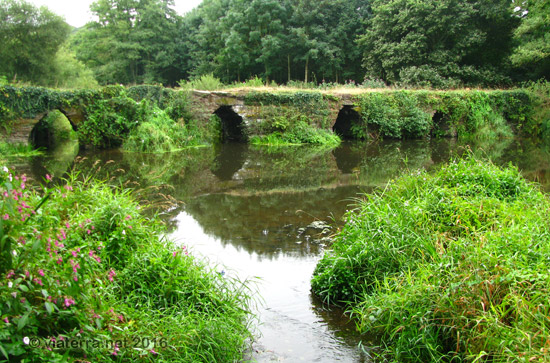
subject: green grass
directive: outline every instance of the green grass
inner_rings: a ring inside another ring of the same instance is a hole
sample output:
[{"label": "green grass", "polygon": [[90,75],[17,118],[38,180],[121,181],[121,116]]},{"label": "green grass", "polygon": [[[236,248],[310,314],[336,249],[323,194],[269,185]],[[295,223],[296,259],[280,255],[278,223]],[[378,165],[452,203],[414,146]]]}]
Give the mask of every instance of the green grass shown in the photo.
[{"label": "green grass", "polygon": [[123,148],[128,151],[159,153],[179,151],[191,147],[199,147],[208,145],[201,133],[196,130],[190,130],[190,126],[180,122],[176,122],[171,119],[166,112],[157,108],[154,108],[147,120],[141,123],[136,127],[132,129],[123,144]]},{"label": "green grass", "polygon": [[511,362],[547,361],[550,337],[550,283],[549,266],[550,244],[549,199],[537,187],[524,180],[513,166],[501,169],[489,163],[469,158],[451,163],[432,175],[422,172],[413,172],[389,183],[385,189],[358,201],[357,208],[346,216],[346,225],[337,236],[331,251],[327,251],[316,267],[312,281],[312,290],[326,302],[347,306],[359,330],[381,338],[383,355],[390,361],[407,362],[472,361]]},{"label": "green grass", "polygon": [[0,141],[0,154],[4,157],[28,157],[42,155],[43,151],[39,149],[34,149],[30,144],[18,143],[11,143]]},{"label": "green grass", "polygon": [[250,138],[250,143],[254,145],[280,146],[308,144],[316,145],[337,146],[341,143],[341,139],[331,131],[326,130],[315,127],[302,120],[290,123],[284,118],[280,118],[287,122],[283,123],[276,120],[273,122],[272,129],[277,130],[265,135],[256,135]]},{"label": "green grass", "polygon": [[[166,362],[229,362],[241,360],[250,338],[252,293],[248,283],[225,277],[187,253],[187,249],[163,238],[164,228],[159,222],[141,215],[139,206],[127,190],[122,191],[83,176],[73,176],[65,186],[50,186],[48,180],[40,191],[25,186],[26,178],[0,170],[0,318],[0,358],[12,361],[103,361],[112,359],[123,362],[145,361]],[[100,346],[89,345],[78,349],[59,348],[48,350],[44,345],[51,340],[101,342]],[[26,339],[41,338],[42,348],[32,348]]]}]

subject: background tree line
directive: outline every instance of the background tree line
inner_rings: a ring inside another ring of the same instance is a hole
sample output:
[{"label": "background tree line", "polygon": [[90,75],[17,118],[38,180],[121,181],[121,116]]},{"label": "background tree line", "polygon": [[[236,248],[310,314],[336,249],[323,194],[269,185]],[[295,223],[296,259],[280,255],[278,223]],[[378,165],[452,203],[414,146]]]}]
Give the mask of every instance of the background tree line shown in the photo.
[{"label": "background tree line", "polygon": [[227,83],[238,82],[257,76],[268,82],[285,83],[296,80],[308,82],[361,82],[365,79],[378,79],[390,84],[448,87],[468,85],[501,86],[515,82],[550,77],[550,0],[205,0],[197,8],[181,17],[173,9],[173,0],[97,0],[90,6],[96,20],[79,29],[71,29],[63,19],[43,7],[38,9],[22,0],[0,0],[0,75],[6,81],[19,80],[37,84],[63,87],[116,83],[130,84],[157,83],[176,85],[179,80],[212,74]]}]

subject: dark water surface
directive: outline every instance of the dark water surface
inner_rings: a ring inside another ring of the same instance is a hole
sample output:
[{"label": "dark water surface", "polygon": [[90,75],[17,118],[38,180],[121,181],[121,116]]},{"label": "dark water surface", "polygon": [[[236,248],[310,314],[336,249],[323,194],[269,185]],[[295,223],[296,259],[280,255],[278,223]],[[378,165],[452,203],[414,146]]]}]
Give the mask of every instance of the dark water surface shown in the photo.
[{"label": "dark water surface", "polygon": [[387,181],[400,175],[404,169],[432,169],[469,149],[500,164],[514,163],[527,178],[541,183],[546,191],[550,190],[550,151],[527,140],[508,140],[469,146],[453,140],[393,141],[370,143],[346,143],[335,149],[309,147],[259,148],[241,144],[226,144],[213,148],[194,149],[177,153],[160,155],[129,153],[119,151],[82,153],[78,162],[73,161],[74,155],[36,158],[30,162],[19,163],[18,168],[39,179],[47,172],[60,175],[69,167],[100,178],[114,178],[124,185],[136,188],[139,196],[167,209],[161,214],[171,228],[171,237],[178,243],[188,246],[192,253],[207,259],[225,276],[254,281],[253,287],[260,298],[256,312],[259,318],[258,337],[247,360],[261,362],[283,361],[290,362],[367,362],[371,338],[357,334],[341,311],[324,306],[311,295],[309,282],[316,263],[330,242],[330,237],[341,226],[343,213],[353,207],[354,199],[385,185]]}]

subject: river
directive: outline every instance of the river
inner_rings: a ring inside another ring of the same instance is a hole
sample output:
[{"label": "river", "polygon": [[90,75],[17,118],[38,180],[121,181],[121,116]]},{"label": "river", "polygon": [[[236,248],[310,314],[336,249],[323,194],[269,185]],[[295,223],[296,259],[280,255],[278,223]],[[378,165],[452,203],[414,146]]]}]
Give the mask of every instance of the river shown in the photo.
[{"label": "river", "polygon": [[473,152],[502,165],[512,163],[520,168],[525,177],[541,183],[544,190],[550,191],[550,150],[528,140],[510,140],[468,144],[453,139],[412,141],[385,141],[366,143],[345,143],[335,149],[302,146],[277,148],[255,147],[244,144],[232,143],[162,155],[127,153],[117,150],[94,152],[82,150],[76,159],[74,152],[50,154],[25,161],[12,161],[20,171],[39,179],[48,172],[61,176],[66,169],[74,169],[83,174],[110,180],[135,189],[137,195],[153,204],[169,227],[170,237],[210,264],[227,278],[249,280],[257,298],[257,337],[247,355],[247,362],[285,362],[367,362],[375,337],[360,336],[340,309],[325,306],[311,294],[309,282],[316,263],[330,243],[330,238],[341,226],[344,213],[353,208],[354,200],[383,186],[405,170],[432,169],[454,157]]}]

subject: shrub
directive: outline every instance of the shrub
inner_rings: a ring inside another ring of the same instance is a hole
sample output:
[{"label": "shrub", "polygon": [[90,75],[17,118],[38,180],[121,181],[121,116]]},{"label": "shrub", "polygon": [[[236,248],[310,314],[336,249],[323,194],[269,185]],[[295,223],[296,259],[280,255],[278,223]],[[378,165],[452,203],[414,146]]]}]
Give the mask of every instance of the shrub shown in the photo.
[{"label": "shrub", "polygon": [[212,73],[206,74],[188,81],[182,80],[178,82],[180,86],[184,89],[193,89],[198,90],[211,91],[218,90],[223,88],[223,83],[218,78],[214,77]]},{"label": "shrub", "polygon": [[157,108],[153,108],[152,114],[143,122],[133,129],[129,134],[128,138],[124,141],[123,148],[129,151],[150,152],[172,152],[183,148],[192,146],[205,145],[206,143],[199,138],[200,133],[190,133],[185,124],[174,122],[165,112]]},{"label": "shrub", "polygon": [[311,125],[311,121],[305,116],[300,114],[292,116],[277,116],[271,124],[266,127],[264,135],[255,135],[250,139],[250,143],[256,145],[282,145],[315,144],[320,145],[335,146],[339,145],[341,141],[339,137],[331,131],[321,129]]},{"label": "shrub", "polygon": [[357,98],[357,103],[361,111],[362,123],[355,124],[352,128],[352,133],[359,139],[365,139],[372,131],[383,137],[400,139],[401,138],[419,138],[429,136],[432,126],[432,119],[430,113],[421,107],[418,98],[415,94],[404,91],[389,94],[383,93],[372,93],[366,94]]},{"label": "shrub", "polygon": [[148,101],[138,102],[128,97],[122,91],[122,94],[106,99],[101,100],[88,107],[88,111],[87,118],[79,128],[78,132],[80,144],[87,145],[91,145],[101,148],[109,148],[121,146],[130,131],[140,123],[146,121],[151,111]]},{"label": "shrub", "polygon": [[492,164],[469,158],[453,162],[432,175],[422,172],[414,172],[390,183],[385,189],[358,202],[357,208],[346,216],[346,225],[338,235],[331,251],[327,251],[317,266],[312,281],[312,291],[326,301],[346,305],[356,321],[360,331],[380,336],[386,353],[391,354],[396,361],[490,360],[494,362],[544,360],[550,332],[547,318],[550,308],[549,276],[547,272],[550,249],[550,224],[546,215],[550,205],[548,197],[522,178],[514,167],[500,169]]}]

